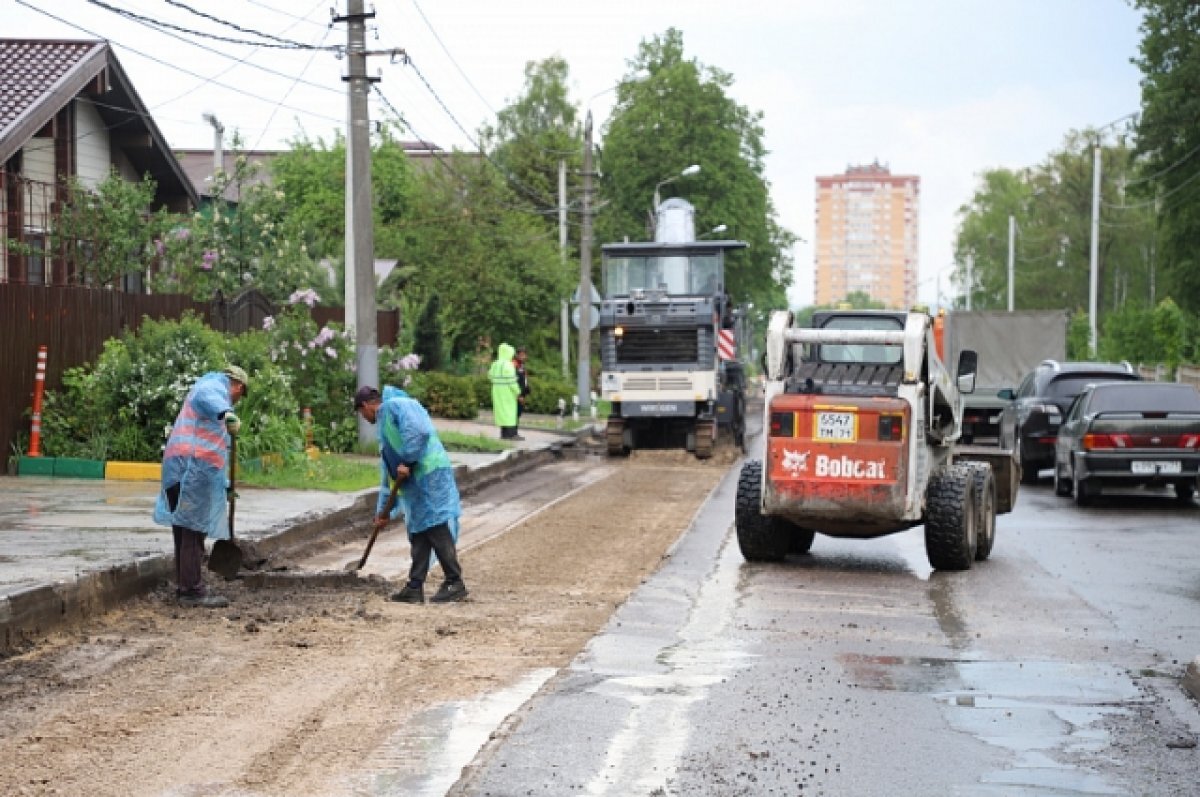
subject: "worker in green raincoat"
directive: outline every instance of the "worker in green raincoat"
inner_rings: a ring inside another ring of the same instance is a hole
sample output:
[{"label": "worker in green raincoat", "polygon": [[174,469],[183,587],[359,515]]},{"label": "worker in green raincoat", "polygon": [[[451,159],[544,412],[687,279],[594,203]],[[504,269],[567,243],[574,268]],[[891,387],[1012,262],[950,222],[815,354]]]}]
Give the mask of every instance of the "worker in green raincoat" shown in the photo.
[{"label": "worker in green raincoat", "polygon": [[513,360],[515,352],[514,347],[506,343],[501,343],[498,348],[498,357],[490,366],[488,375],[492,388],[492,398],[494,421],[499,428],[501,439],[524,440],[517,432],[518,414],[518,400],[521,390]]}]

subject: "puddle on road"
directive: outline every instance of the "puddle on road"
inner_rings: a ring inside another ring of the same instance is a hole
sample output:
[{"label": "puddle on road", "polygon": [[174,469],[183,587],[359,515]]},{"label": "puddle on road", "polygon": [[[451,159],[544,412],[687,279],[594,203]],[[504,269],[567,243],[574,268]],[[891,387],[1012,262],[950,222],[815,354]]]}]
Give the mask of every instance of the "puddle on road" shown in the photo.
[{"label": "puddle on road", "polygon": [[489,694],[476,701],[455,702],[434,707],[406,721],[404,729],[393,736],[368,763],[369,773],[351,778],[348,793],[367,797],[443,797],[459,778],[463,767],[470,763],[503,720],[533,696],[557,670],[545,668],[530,673],[510,688]]},{"label": "puddle on road", "polygon": [[1102,775],[1056,759],[1056,754],[1072,755],[1104,751],[1112,742],[1100,723],[1106,716],[1129,713],[1124,707],[1143,699],[1126,671],[1109,664],[1044,661],[979,661],[922,657],[847,655],[840,659],[857,684],[872,689],[925,693],[944,705],[949,724],[956,730],[1011,752],[1014,760],[1007,769],[981,775],[982,792],[1009,795],[1108,795],[1123,793]]}]

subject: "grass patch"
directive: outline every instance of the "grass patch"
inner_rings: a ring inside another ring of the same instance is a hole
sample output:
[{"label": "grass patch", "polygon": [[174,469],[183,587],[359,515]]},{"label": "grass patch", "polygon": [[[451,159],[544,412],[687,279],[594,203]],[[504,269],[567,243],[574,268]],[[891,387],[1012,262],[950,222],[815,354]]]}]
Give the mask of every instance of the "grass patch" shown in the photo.
[{"label": "grass patch", "polygon": [[260,471],[238,471],[238,483],[250,486],[289,489],[315,489],[342,492],[357,491],[379,485],[379,466],[377,457],[366,457],[349,454],[321,453],[316,459],[294,458],[279,465],[267,465]]},{"label": "grass patch", "polygon": [[[260,470],[239,469],[238,483],[249,486],[285,489],[316,489],[340,492],[355,491],[377,486],[379,482],[379,461],[377,447],[372,444],[358,449],[358,453],[342,454],[322,452],[314,459],[303,457],[291,457],[281,464],[264,463]],[[510,444],[482,434],[471,435],[448,430],[438,434],[446,448],[450,452],[498,453],[510,449]]]},{"label": "grass patch", "polygon": [[439,432],[440,438],[445,448],[449,451],[484,453],[497,453],[505,451],[511,448],[511,444],[502,441],[496,438],[481,434],[472,435],[450,430]]},{"label": "grass patch", "polygon": [[[438,435],[447,451],[454,452],[487,453],[498,453],[510,449],[511,445],[496,438],[483,434],[468,434],[451,430],[438,431]],[[366,445],[356,445],[357,455],[378,457],[379,453],[377,444],[371,443]]]}]

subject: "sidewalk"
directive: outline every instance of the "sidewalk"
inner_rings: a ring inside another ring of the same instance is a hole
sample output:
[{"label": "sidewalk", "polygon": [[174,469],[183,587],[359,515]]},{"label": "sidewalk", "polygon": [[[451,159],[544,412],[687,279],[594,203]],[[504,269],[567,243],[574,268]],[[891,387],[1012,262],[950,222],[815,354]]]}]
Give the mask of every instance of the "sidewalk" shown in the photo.
[{"label": "sidewalk", "polygon": [[[151,516],[159,488],[158,482],[0,477],[0,656],[14,650],[24,639],[41,635],[60,625],[106,610],[126,598],[152,590],[163,581],[173,578],[173,543],[169,530],[153,523]],[[234,535],[265,555],[369,516],[374,507],[375,488],[354,493],[238,487]],[[499,453],[451,453],[461,491],[467,495],[492,483],[552,460],[562,445],[573,445],[592,432],[589,426],[576,433],[523,429],[524,441],[514,441],[512,449]],[[488,420],[458,421],[435,419],[438,430],[499,436]]]}]

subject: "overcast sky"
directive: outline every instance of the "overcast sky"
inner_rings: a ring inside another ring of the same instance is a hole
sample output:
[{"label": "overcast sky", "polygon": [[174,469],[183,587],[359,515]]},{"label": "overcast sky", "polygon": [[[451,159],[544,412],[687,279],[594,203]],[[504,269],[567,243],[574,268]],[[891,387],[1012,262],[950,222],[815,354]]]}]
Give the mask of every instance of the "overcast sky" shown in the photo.
[{"label": "overcast sky", "polygon": [[[812,246],[815,177],[877,160],[896,173],[921,177],[920,298],[933,303],[939,283],[947,299],[957,209],[968,200],[983,169],[1035,165],[1061,145],[1067,130],[1105,124],[1140,108],[1139,72],[1129,61],[1138,52],[1140,16],[1123,0],[658,0],[588,2],[562,0],[367,0],[376,13],[368,43],[373,50],[405,49],[416,68],[375,56],[368,66],[388,100],[408,120],[415,135],[447,148],[471,149],[477,128],[522,91],[525,62],[560,55],[571,68],[573,98],[592,108],[600,131],[612,107],[612,86],[621,79],[640,42],[673,26],[683,31],[686,55],[732,74],[734,99],[764,114],[768,176],[781,223],[804,240],[795,247],[796,277],[790,299],[798,306],[812,302]],[[251,147],[281,148],[301,131],[328,140],[345,122],[344,63],[331,52],[246,46],[179,31],[164,33],[85,0],[0,0],[0,36],[108,39],[172,148],[212,148],[212,130],[200,117],[210,111]],[[186,29],[234,39],[256,38],[188,11],[187,6],[243,28],[310,45],[345,44],[345,25],[330,25],[330,7],[344,13],[346,0],[105,0],[105,4]],[[374,118],[391,118],[392,110],[376,99],[370,108]],[[664,163],[664,177],[688,165]]]}]

